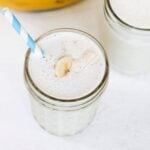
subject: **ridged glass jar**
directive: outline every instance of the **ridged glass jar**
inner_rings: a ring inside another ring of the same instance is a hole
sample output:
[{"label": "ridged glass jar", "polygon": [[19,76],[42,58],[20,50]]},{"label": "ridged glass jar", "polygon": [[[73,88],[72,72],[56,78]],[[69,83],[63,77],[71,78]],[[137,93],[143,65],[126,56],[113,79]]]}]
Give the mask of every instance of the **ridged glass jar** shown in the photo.
[{"label": "ridged glass jar", "polygon": [[103,47],[101,46],[99,42],[90,35],[84,32],[78,30],[72,29],[56,29],[56,30],[48,32],[44,34],[38,38],[37,42],[42,40],[48,36],[55,32],[59,32],[63,31],[74,32],[81,34],[87,37],[95,43],[99,48],[99,49],[102,53],[104,58],[105,68],[103,77],[99,84],[91,93],[87,93],[87,95],[76,99],[72,99],[66,100],[57,98],[47,94],[38,87],[37,87],[36,83],[34,83],[31,76],[30,77],[29,66],[30,50],[27,52],[25,60],[24,71],[25,82],[30,96],[32,106],[33,114],[38,123],[46,130],[53,134],[58,135],[64,136],[65,135],[72,135],[80,131],[86,127],[93,119],[95,115],[101,95],[104,91],[108,80],[109,68],[107,58],[104,51]]},{"label": "ridged glass jar", "polygon": [[129,74],[137,74],[149,71],[150,69],[150,29],[146,29],[140,28],[130,25],[129,24],[128,22],[124,22],[123,19],[118,17],[119,16],[113,9],[111,5],[111,1],[109,0],[105,0],[104,9],[104,13],[105,17],[104,22],[104,29],[105,27],[103,34],[104,47],[105,47],[111,64],[115,69],[121,72]]}]

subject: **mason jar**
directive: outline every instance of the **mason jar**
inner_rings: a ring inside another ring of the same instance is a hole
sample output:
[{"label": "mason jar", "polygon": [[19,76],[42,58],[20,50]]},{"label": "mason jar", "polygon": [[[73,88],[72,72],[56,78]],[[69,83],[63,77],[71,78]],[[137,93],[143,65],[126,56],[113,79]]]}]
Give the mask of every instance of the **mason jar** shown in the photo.
[{"label": "mason jar", "polygon": [[[37,39],[37,43],[43,48],[42,42],[52,34],[55,33],[65,32],[76,33],[86,37],[96,44],[98,48],[102,55],[104,62],[103,61],[104,66],[104,70],[101,73],[102,77],[98,85],[94,90],[89,93],[86,93],[86,95],[81,97],[71,99],[62,99],[51,95],[45,91],[40,87],[33,80],[33,78],[29,69],[30,54],[30,48],[27,52],[25,59],[24,69],[24,73],[25,83],[30,97],[33,114],[35,118],[42,128],[53,134],[62,136],[67,135],[72,135],[84,129],[93,119],[97,110],[99,101],[101,96],[104,91],[107,84],[109,71],[108,61],[103,48],[99,42],[94,38],[90,35],[84,32],[74,29],[55,29],[57,30],[50,31],[42,35]],[[52,45],[47,45],[50,46]]]},{"label": "mason jar", "polygon": [[[111,0],[105,0],[104,9],[104,17],[105,15],[104,24],[104,32],[102,37],[104,42],[103,44],[106,49],[110,63],[115,69],[121,72],[129,74],[136,74],[143,73],[149,71],[150,67],[150,28],[141,28],[136,26],[130,25],[130,23],[126,21],[123,20],[118,13],[113,9],[112,5]],[[122,9],[124,9],[123,6]]]}]

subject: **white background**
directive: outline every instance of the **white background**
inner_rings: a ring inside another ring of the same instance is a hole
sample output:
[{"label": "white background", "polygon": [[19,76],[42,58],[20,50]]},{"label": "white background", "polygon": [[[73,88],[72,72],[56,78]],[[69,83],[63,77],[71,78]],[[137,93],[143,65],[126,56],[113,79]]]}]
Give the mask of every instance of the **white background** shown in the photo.
[{"label": "white background", "polygon": [[[142,150],[150,150],[150,74],[147,74],[135,76],[127,76],[111,70],[109,84],[107,89],[101,100],[100,106],[97,114],[92,124],[81,133],[71,137],[60,137],[54,136],[41,129],[34,119],[31,112],[30,103],[27,92],[24,85],[23,76],[23,69],[24,57],[27,47],[20,37],[16,33],[3,17],[4,16],[0,16],[0,150]],[[36,38],[42,33],[54,28],[63,27],[74,27],[86,31],[94,36],[100,41],[103,34],[102,33],[103,9],[102,0],[85,0],[79,4],[59,10],[43,12],[30,13],[13,11],[16,15],[31,34]]]}]

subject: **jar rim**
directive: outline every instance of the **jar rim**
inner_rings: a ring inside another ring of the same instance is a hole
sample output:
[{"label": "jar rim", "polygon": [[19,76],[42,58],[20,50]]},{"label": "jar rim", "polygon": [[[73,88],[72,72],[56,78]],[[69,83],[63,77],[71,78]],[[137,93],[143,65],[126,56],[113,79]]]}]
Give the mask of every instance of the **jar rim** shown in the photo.
[{"label": "jar rim", "polygon": [[43,34],[38,38],[37,38],[36,42],[38,42],[38,41],[43,39],[45,37],[53,33],[65,31],[69,32],[73,32],[81,34],[91,39],[101,50],[104,57],[105,65],[105,69],[104,74],[102,79],[96,88],[89,93],[84,96],[78,98],[70,99],[63,99],[54,97],[44,92],[38,87],[36,85],[33,81],[30,75],[28,68],[28,62],[30,53],[30,49],[28,49],[28,50],[25,57],[24,70],[24,76],[28,76],[27,77],[29,81],[26,80],[26,82],[30,82],[30,83],[36,91],[45,97],[49,99],[51,99],[55,101],[62,102],[74,102],[83,100],[91,96],[100,90],[100,91],[104,91],[102,90],[104,89],[108,79],[109,71],[109,66],[107,56],[105,51],[103,47],[97,39],[91,35],[85,32],[78,29],[70,28],[56,28],[58,29],[54,29],[47,32]]},{"label": "jar rim", "polygon": [[128,23],[122,20],[116,13],[112,7],[110,0],[105,0],[104,4],[105,2],[104,6],[105,4],[104,8],[107,13],[108,13],[107,8],[108,7],[111,12],[113,16],[118,22],[119,24],[127,28],[128,29],[142,32],[146,32],[150,31],[150,28],[142,28],[135,26],[131,25]]}]

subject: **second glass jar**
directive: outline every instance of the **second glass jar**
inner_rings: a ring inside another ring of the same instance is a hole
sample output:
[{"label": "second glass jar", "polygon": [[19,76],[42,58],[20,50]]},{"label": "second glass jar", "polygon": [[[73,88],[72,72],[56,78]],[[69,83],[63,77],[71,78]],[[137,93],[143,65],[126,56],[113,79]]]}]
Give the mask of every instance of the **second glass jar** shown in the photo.
[{"label": "second glass jar", "polygon": [[104,26],[103,43],[106,49],[108,56],[109,59],[113,67],[117,70],[124,73],[131,74],[137,74],[145,72],[149,70],[150,70],[150,29],[145,29],[139,28],[132,26],[125,22],[120,18],[118,16],[112,8],[110,0],[105,0],[104,9],[104,13],[105,17],[104,22]]}]

